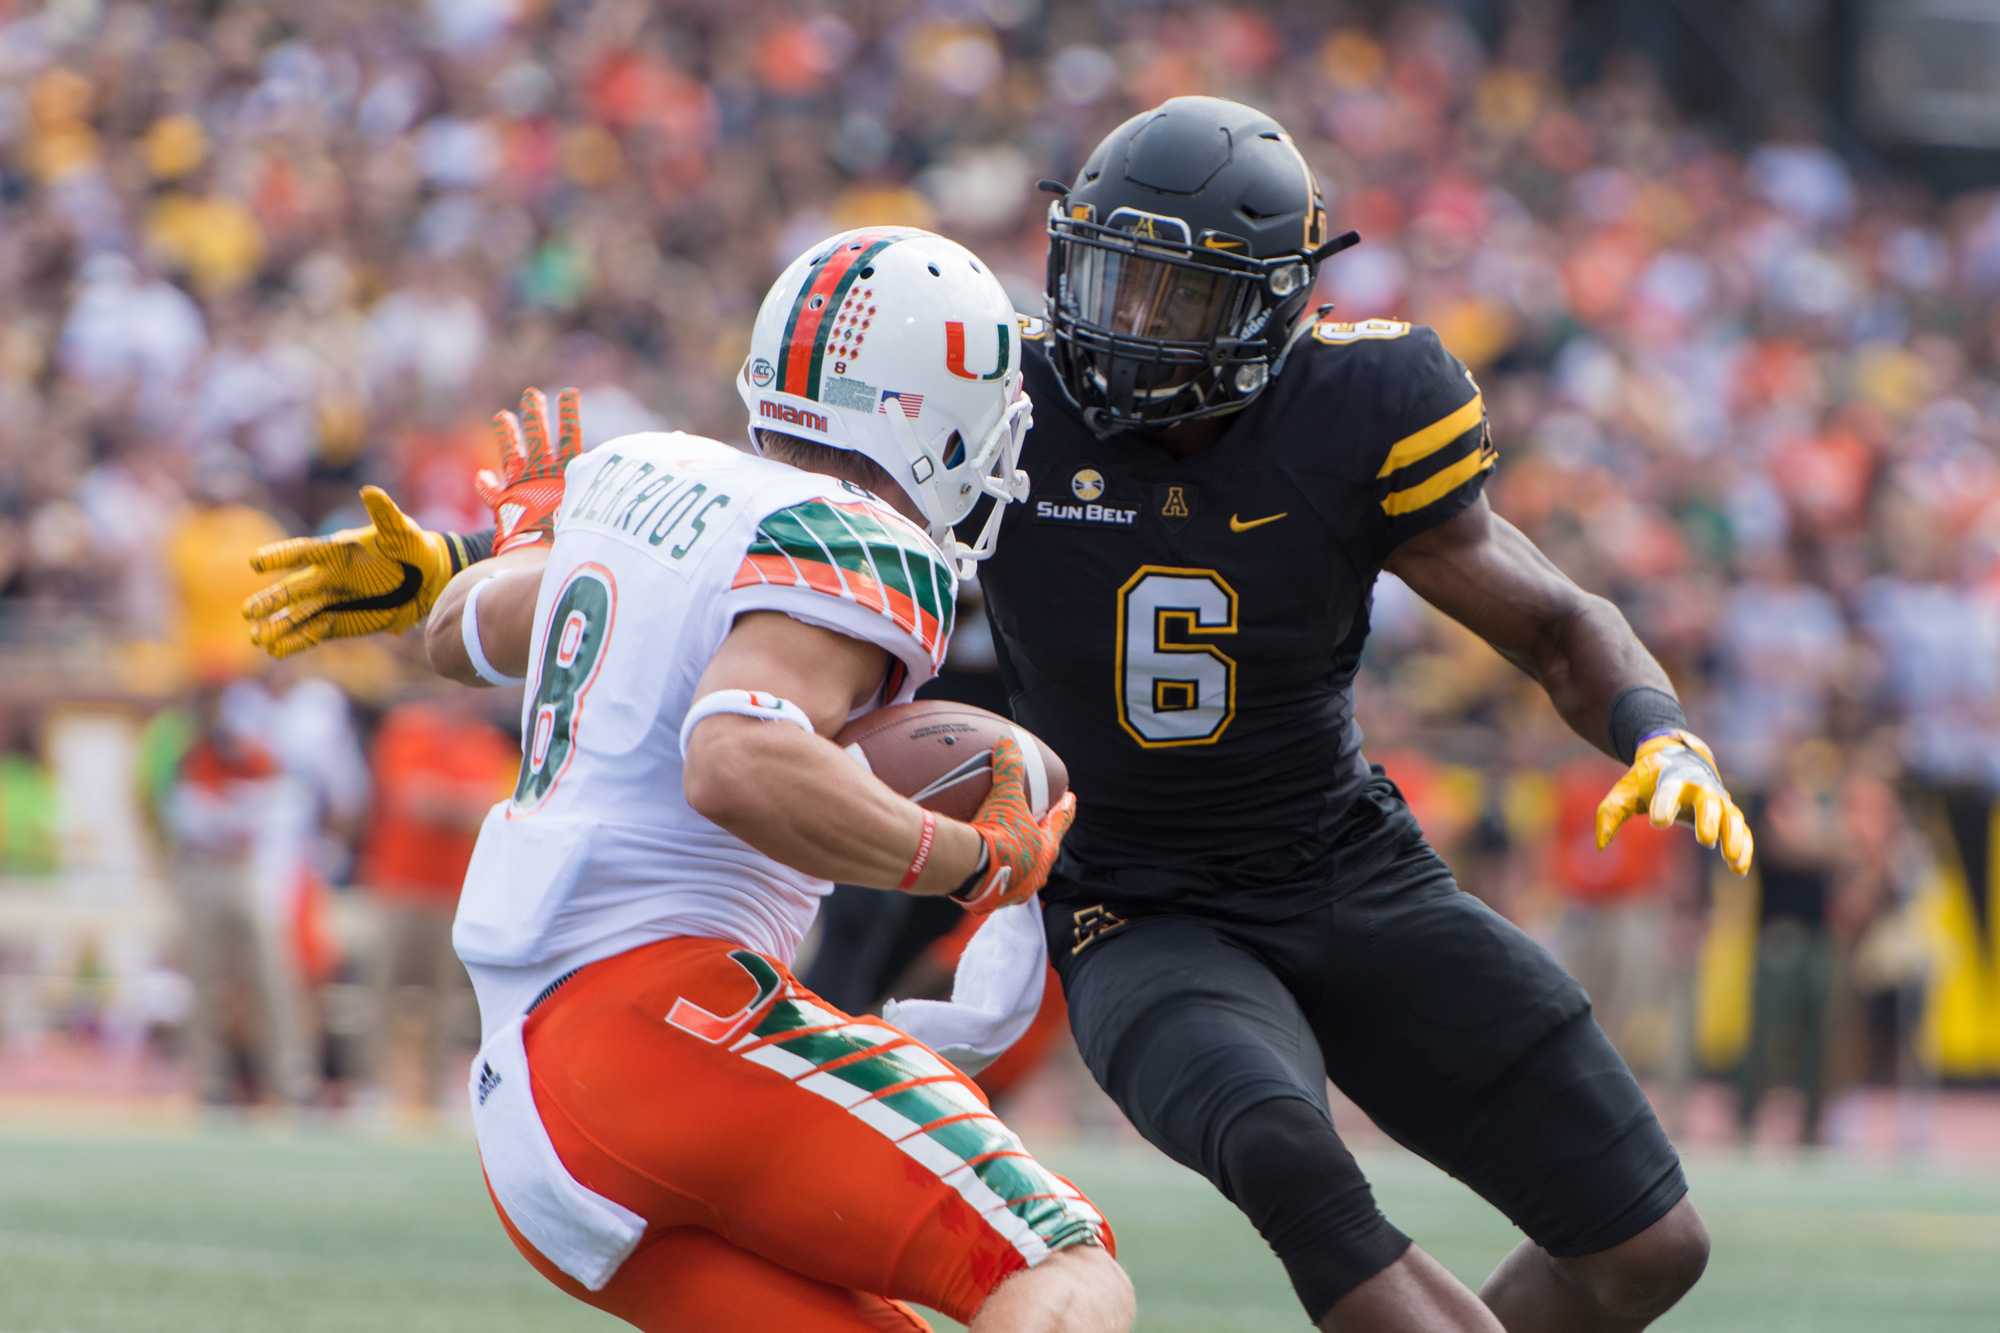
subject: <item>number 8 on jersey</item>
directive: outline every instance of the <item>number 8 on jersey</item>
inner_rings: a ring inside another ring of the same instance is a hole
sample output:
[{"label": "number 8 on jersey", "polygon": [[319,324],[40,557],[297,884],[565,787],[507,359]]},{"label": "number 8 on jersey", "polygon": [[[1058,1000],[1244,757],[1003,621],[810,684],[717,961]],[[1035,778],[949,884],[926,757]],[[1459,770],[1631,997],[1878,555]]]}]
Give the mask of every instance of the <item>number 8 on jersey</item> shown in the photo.
[{"label": "number 8 on jersey", "polygon": [[541,805],[566,768],[573,752],[583,695],[593,682],[610,634],[616,603],[615,581],[606,566],[590,563],[578,566],[556,598],[544,631],[529,715],[529,734],[513,799],[517,808]]}]

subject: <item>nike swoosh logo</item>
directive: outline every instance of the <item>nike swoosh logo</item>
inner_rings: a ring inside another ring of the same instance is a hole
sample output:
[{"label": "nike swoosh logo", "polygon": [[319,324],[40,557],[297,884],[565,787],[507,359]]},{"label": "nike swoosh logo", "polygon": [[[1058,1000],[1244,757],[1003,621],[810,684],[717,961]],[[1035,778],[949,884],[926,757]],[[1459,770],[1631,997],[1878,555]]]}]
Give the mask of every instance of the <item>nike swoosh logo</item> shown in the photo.
[{"label": "nike swoosh logo", "polygon": [[349,601],[325,608],[330,611],[353,612],[396,609],[408,604],[416,595],[422,582],[423,574],[416,565],[406,562],[400,562],[402,570],[402,581],[396,589],[371,597]]},{"label": "nike swoosh logo", "polygon": [[1240,533],[1278,521],[1288,516],[1289,511],[1284,511],[1279,513],[1265,517],[1247,521],[1242,520],[1233,512],[1229,520],[1229,528],[1234,533]]}]

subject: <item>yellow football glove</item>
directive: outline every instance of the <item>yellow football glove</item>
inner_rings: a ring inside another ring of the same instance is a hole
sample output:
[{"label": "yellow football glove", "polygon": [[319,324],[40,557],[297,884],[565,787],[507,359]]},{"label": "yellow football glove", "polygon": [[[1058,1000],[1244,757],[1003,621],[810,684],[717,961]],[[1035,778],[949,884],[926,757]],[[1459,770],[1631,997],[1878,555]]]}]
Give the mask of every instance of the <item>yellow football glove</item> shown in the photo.
[{"label": "yellow football glove", "polygon": [[1738,875],[1748,874],[1754,854],[1754,839],[1743,814],[1723,785],[1712,751],[1703,741],[1686,730],[1675,730],[1649,738],[1638,747],[1632,766],[1600,803],[1596,817],[1596,844],[1604,849],[1628,817],[1645,809],[1653,826],[1664,829],[1678,820],[1693,823],[1697,840],[1705,847],[1718,847],[1725,862]]},{"label": "yellow football glove", "polygon": [[450,579],[478,556],[464,537],[427,531],[403,513],[386,492],[372,485],[361,489],[360,498],[371,520],[370,525],[342,530],[326,537],[290,539],[260,547],[250,559],[257,572],[294,571],[246,599],[242,614],[252,622],[251,640],[275,658],[286,658],[328,639],[402,632],[421,622]]}]

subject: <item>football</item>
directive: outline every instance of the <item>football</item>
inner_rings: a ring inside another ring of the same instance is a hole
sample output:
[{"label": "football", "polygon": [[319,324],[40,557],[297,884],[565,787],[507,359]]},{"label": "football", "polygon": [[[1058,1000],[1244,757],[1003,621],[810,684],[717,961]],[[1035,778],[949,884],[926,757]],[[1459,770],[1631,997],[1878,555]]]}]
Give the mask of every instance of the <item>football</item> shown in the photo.
[{"label": "football", "polygon": [[851,756],[890,787],[937,813],[960,819],[971,819],[991,788],[991,750],[998,739],[1011,734],[1019,744],[1026,763],[1030,803],[1038,817],[1067,791],[1067,771],[1059,756],[1030,732],[989,711],[960,703],[921,701],[883,708],[852,723],[834,738]]}]

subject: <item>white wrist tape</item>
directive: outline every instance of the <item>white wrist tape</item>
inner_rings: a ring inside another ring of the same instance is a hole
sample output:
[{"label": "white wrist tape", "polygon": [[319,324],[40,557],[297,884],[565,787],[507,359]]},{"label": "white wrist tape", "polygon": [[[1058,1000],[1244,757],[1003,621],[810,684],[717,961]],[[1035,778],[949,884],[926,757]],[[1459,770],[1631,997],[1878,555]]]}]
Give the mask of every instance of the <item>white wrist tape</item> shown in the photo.
[{"label": "white wrist tape", "polygon": [[688,711],[680,732],[680,745],[684,756],[694,728],[706,718],[719,714],[730,714],[750,717],[765,721],[783,721],[797,726],[810,734],[816,734],[816,728],[804,710],[790,701],[770,693],[737,689],[712,692],[696,701]]},{"label": "white wrist tape", "polygon": [[477,604],[481,594],[497,575],[491,575],[472,584],[465,601],[461,616],[461,633],[463,646],[475,673],[490,684],[506,686],[520,684],[526,678],[506,675],[495,668],[486,655],[481,640],[477,617]]}]

